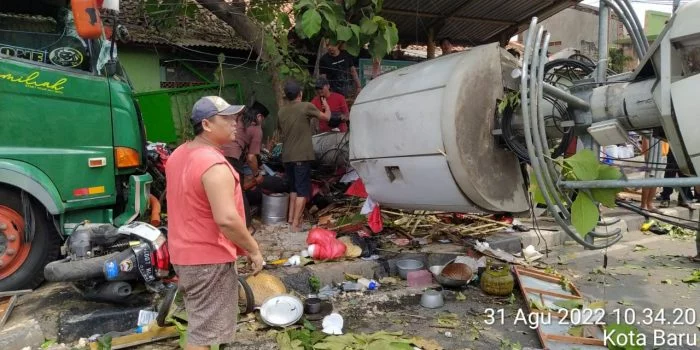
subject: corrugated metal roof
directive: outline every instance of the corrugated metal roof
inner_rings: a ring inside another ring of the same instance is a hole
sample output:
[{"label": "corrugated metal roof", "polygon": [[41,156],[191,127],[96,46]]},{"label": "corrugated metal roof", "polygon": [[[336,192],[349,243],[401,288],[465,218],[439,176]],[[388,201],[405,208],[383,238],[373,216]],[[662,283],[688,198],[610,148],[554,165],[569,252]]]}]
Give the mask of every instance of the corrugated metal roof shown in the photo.
[{"label": "corrugated metal roof", "polygon": [[196,4],[198,9],[192,17],[178,16],[178,25],[167,28],[159,28],[156,20],[152,19],[143,8],[145,2],[138,0],[120,0],[120,22],[128,29],[132,42],[150,44],[171,44],[183,46],[190,46],[213,47],[244,50],[249,50],[251,46],[239,36],[235,32],[230,26],[192,0],[185,0]]},{"label": "corrugated metal roof", "polygon": [[582,0],[384,0],[382,16],[396,23],[399,30],[399,36],[402,44],[427,44],[429,27],[436,31],[434,38],[450,37],[455,45],[479,45],[510,37],[526,29],[532,16],[540,17],[540,21],[580,2]]}]

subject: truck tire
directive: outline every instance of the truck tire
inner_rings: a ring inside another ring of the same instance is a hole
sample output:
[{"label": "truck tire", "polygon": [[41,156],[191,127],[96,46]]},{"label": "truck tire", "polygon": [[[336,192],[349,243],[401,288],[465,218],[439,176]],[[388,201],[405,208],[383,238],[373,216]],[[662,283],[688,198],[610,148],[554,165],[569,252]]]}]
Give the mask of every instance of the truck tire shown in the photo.
[{"label": "truck tire", "polygon": [[29,289],[33,289],[39,286],[44,280],[44,268],[48,263],[57,259],[60,251],[60,239],[52,220],[43,206],[31,196],[27,196],[30,202],[31,215],[34,219],[33,239],[29,242],[25,242],[25,218],[26,214],[23,208],[21,192],[11,187],[0,185],[0,291],[7,291]]}]

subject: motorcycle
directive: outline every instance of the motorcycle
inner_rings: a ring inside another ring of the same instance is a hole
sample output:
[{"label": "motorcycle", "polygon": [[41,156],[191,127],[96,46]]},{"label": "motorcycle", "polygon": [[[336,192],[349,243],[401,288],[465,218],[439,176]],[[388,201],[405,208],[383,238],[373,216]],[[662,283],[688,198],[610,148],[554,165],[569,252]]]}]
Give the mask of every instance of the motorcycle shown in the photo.
[{"label": "motorcycle", "polygon": [[166,236],[167,231],[165,227],[157,228],[144,222],[134,222],[120,227],[107,224],[95,224],[81,223],[66,241],[62,249],[66,258],[48,264],[44,270],[45,279],[52,282],[71,282],[87,299],[114,302],[123,302],[133,295],[136,283],[143,282],[149,291],[158,293],[166,289],[165,279],[174,275],[171,268]]},{"label": "motorcycle", "polygon": [[[165,318],[173,304],[177,288],[177,278],[171,264],[167,243],[167,228],[154,226],[143,222],[134,222],[118,227],[107,224],[92,224],[84,222],[79,225],[66,241],[61,251],[67,258],[49,263],[44,270],[46,280],[52,282],[69,282],[88,300],[118,303],[125,303],[144,290],[138,286],[145,285],[145,290],[159,296],[161,301],[156,309],[158,313],[157,321],[160,326],[165,325]],[[239,301],[239,309],[242,314],[254,312],[254,294],[242,275],[238,275],[239,287],[242,291]]]}]

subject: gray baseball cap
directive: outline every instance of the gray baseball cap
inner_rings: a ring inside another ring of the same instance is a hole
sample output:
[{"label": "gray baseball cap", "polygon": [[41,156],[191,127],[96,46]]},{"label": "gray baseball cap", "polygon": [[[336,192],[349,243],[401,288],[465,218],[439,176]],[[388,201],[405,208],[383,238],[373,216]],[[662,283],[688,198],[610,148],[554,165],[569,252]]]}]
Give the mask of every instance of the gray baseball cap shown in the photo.
[{"label": "gray baseball cap", "polygon": [[199,123],[206,119],[216,115],[232,115],[240,113],[246,107],[243,105],[231,105],[219,96],[206,96],[201,98],[194,104],[191,117],[193,123]]}]

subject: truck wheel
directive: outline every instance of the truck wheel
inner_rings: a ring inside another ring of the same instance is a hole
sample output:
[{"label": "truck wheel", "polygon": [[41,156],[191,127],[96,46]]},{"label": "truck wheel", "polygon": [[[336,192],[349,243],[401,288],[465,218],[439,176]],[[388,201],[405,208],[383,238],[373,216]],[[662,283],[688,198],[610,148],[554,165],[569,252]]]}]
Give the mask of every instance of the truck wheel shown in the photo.
[{"label": "truck wheel", "polygon": [[57,259],[59,252],[60,240],[54,226],[42,205],[31,197],[31,213],[34,220],[34,234],[31,242],[26,242],[25,221],[25,215],[19,191],[9,188],[0,186],[0,291],[7,291],[27,289],[34,289],[44,281],[44,268],[48,263]]}]

